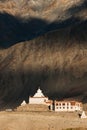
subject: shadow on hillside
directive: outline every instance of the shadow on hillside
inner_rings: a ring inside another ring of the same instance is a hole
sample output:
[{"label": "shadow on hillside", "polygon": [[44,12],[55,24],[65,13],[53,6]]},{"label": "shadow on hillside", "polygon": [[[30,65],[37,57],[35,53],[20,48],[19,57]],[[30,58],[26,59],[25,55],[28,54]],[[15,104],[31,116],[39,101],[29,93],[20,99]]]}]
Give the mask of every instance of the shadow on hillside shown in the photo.
[{"label": "shadow on hillside", "polygon": [[29,19],[28,21],[24,21],[18,18],[13,16],[6,13],[0,13],[0,45],[1,47],[5,47],[5,48],[15,44],[15,43],[28,40],[33,39],[33,38],[39,36],[37,35],[42,34],[47,23],[46,22],[39,19],[33,18]]},{"label": "shadow on hillside", "polygon": [[[44,68],[37,71],[31,71],[31,70],[26,73],[27,72],[10,72],[9,69],[9,61],[12,61],[13,58],[11,53],[11,55],[6,54],[8,58],[1,62],[3,65],[5,61],[5,66],[3,68],[0,72],[0,107],[3,108],[14,107],[18,105],[23,101],[21,100],[26,100],[28,103],[29,95],[33,95],[36,91],[38,86],[40,86],[44,93],[45,94],[51,98],[55,99],[59,99],[67,97],[72,97],[80,95],[87,91],[87,82],[86,84],[87,78],[87,74],[86,74],[81,78],[76,78],[69,72],[64,72],[64,70],[63,70],[60,75],[60,70],[54,69],[53,72],[49,68],[49,67]],[[62,39],[65,37],[64,42],[68,33],[66,33],[68,28],[70,28],[69,34],[71,42],[73,37],[75,40],[84,42],[87,41],[86,35],[87,33],[87,20],[83,21],[82,19],[72,16],[69,18],[63,21],[55,22],[50,23],[41,19],[34,18],[30,18],[29,20],[20,19],[17,17],[15,17],[6,13],[0,13],[0,47],[3,48],[7,48],[17,43],[18,43],[33,39],[43,34],[47,33],[51,31],[59,30],[58,34],[54,33],[50,33],[46,40],[51,39],[52,42],[43,42],[43,47],[45,43],[46,44],[47,44],[49,49],[50,49],[49,44],[53,43],[52,44],[51,47],[55,44],[59,44],[56,38],[59,39],[60,44],[67,44],[60,41]],[[70,12],[74,14],[82,9],[82,10],[86,8],[86,4],[85,6],[86,1],[84,1],[84,2],[81,6],[77,7],[73,7],[66,12],[68,13]],[[40,45],[40,41],[37,40],[35,44],[36,46]],[[28,51],[29,49],[33,48],[29,46]],[[65,32],[66,34],[65,36],[64,34]],[[68,91],[67,88],[69,88],[69,89]],[[55,41],[55,39],[57,42],[57,43]],[[38,51],[38,50],[39,49],[35,50]],[[85,97],[87,97],[86,94]],[[70,87],[72,88],[71,90]]]},{"label": "shadow on hillside", "polygon": [[67,10],[67,13],[74,16],[76,13],[76,15],[81,12],[82,13],[81,11],[85,11],[83,10],[87,9],[87,0],[83,0],[81,4],[77,5],[75,5],[71,7]]},{"label": "shadow on hillside", "polygon": [[[71,30],[72,34],[77,33],[75,30],[77,27],[77,32],[78,30],[79,29],[80,33],[84,31],[84,28],[86,32],[87,30],[87,21],[82,21],[81,19],[73,17],[73,16],[70,18],[63,21],[56,22],[50,23],[41,19],[34,18],[30,18],[29,20],[20,19],[9,14],[5,13],[0,13],[0,47],[3,48],[7,48],[17,43],[23,42],[29,40],[33,39],[41,35],[51,31],[59,30],[64,28],[67,29],[67,27],[74,28],[73,33],[71,28]],[[60,38],[62,39],[62,35]],[[80,27],[80,29],[78,28]]]},{"label": "shadow on hillside", "polygon": [[[39,86],[42,90],[45,96],[47,96],[51,99],[60,99],[73,97],[81,95],[83,96],[84,94],[87,90],[86,86],[87,84],[86,80],[87,82],[87,74],[80,78],[76,78],[70,73],[72,72],[65,72],[59,73],[60,70],[56,71],[57,70],[53,70],[53,73],[51,69],[42,68],[44,69],[40,69],[40,71],[36,70],[37,71],[31,71],[31,70],[27,72],[26,73],[22,71],[23,72],[14,72],[0,73],[0,109],[13,108],[20,105],[23,100],[25,100],[28,104],[29,98],[30,94],[31,95],[33,96],[36,91]],[[87,102],[86,99],[85,101]],[[54,74],[55,72],[55,76]],[[4,79],[3,77],[4,75]],[[60,83],[61,81],[61,85]]]}]

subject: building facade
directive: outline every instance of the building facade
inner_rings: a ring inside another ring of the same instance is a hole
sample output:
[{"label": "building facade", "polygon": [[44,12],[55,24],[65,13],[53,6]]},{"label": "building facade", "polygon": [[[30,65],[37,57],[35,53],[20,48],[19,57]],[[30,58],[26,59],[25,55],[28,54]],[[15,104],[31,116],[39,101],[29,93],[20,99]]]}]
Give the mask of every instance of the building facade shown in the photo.
[{"label": "building facade", "polygon": [[39,88],[36,93],[35,93],[33,97],[29,97],[29,104],[40,104],[47,105],[51,111],[61,112],[72,111],[81,111],[82,109],[82,103],[81,102],[73,101],[58,101],[54,100],[56,101],[50,100],[49,101],[48,97],[45,97],[44,94],[43,94],[41,89]]},{"label": "building facade", "polygon": [[55,112],[56,111],[63,111],[61,112],[66,111],[81,111],[82,109],[82,103],[81,102],[73,101],[54,101],[54,108],[53,106]]},{"label": "building facade", "polygon": [[48,105],[48,106],[52,104],[52,100],[49,100],[48,97],[45,97],[44,94],[43,94],[41,89],[39,88],[33,97],[29,97],[29,104],[39,104]]}]

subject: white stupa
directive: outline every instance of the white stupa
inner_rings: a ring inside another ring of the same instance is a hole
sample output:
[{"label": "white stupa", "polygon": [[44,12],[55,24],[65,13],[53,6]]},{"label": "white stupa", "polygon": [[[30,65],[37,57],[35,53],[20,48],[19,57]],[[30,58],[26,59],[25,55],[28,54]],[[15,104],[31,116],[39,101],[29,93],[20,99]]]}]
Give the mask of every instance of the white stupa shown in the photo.
[{"label": "white stupa", "polygon": [[47,100],[48,102],[48,97],[45,97],[44,94],[43,94],[41,89],[39,88],[36,93],[35,93],[33,97],[29,97],[29,104],[46,104]]},{"label": "white stupa", "polygon": [[45,97],[43,94],[41,89],[39,88],[33,97]]},{"label": "white stupa", "polygon": [[85,115],[85,111],[83,111],[81,117],[82,118],[87,118],[86,113]]},{"label": "white stupa", "polygon": [[23,103],[22,101],[21,106],[25,106],[26,104],[25,100],[23,100]]}]

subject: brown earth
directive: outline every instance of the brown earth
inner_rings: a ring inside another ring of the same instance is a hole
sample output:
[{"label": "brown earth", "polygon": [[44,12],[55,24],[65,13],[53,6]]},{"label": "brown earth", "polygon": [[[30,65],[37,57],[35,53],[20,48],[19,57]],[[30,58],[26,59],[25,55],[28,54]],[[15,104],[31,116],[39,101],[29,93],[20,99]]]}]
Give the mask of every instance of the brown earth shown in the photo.
[{"label": "brown earth", "polygon": [[26,112],[33,111],[31,112],[36,111],[47,111],[45,112],[50,111],[48,106],[47,105],[39,104],[40,105],[36,104],[25,104],[27,105],[17,107],[15,110],[16,111],[22,112]]},{"label": "brown earth", "polygon": [[81,119],[79,118],[77,113],[63,113],[59,112],[61,113],[49,112],[23,112],[25,113],[17,112],[0,112],[0,129],[3,130],[20,130],[18,129],[25,130],[60,130],[64,129],[62,130],[69,128],[81,128],[77,130],[86,130],[87,128],[87,119]]}]

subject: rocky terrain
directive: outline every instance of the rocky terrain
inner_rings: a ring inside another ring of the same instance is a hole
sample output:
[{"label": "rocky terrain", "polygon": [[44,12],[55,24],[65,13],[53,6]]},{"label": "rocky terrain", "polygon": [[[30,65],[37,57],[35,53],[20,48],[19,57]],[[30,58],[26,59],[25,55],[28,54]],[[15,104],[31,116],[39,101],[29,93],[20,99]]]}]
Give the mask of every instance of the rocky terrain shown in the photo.
[{"label": "rocky terrain", "polygon": [[20,104],[22,100],[26,100],[28,102],[29,95],[33,95],[36,91],[39,85],[40,86],[44,94],[50,98],[55,99],[60,99],[64,98],[77,97],[77,100],[82,100],[83,102],[87,102],[87,35],[86,37],[87,31],[87,0],[76,0],[78,1],[70,0],[41,0],[43,1],[37,0],[38,1],[32,0],[5,0],[0,2],[0,107],[3,108],[9,107],[13,107]]}]

